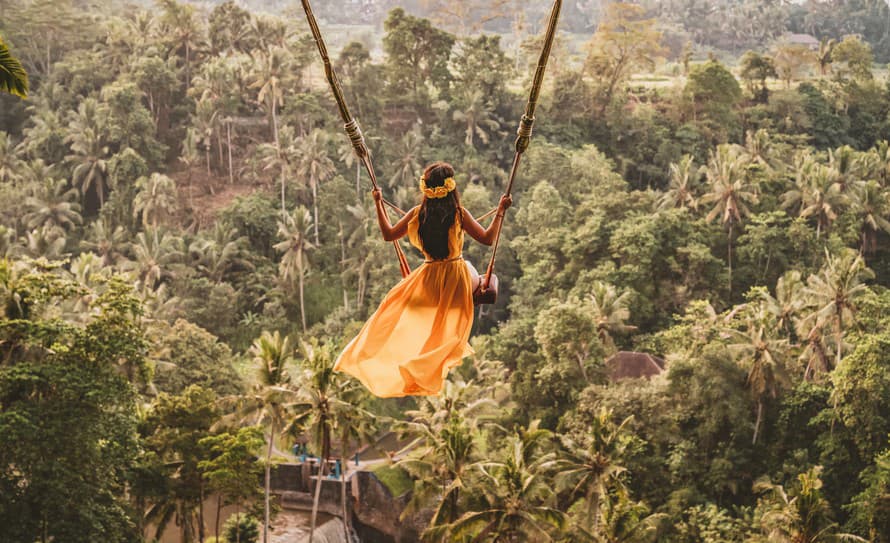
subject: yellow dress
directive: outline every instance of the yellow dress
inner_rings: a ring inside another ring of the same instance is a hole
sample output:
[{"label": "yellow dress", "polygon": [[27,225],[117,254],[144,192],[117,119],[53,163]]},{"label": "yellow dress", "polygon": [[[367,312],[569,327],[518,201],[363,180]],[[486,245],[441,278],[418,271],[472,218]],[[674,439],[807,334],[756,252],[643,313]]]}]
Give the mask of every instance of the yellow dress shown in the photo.
[{"label": "yellow dress", "polygon": [[[376,311],[365,324],[356,338],[349,343],[335,364],[335,370],[345,372],[357,378],[374,394],[380,397],[396,397],[412,395],[434,395],[439,393],[449,369],[460,364],[462,358],[474,353],[468,342],[473,320],[472,280],[467,265],[461,257],[463,231],[458,214],[448,236],[449,258],[435,261],[425,252],[426,261],[389,291]],[[408,236],[411,244],[423,251],[418,231],[418,215],[416,207],[408,226]]]}]

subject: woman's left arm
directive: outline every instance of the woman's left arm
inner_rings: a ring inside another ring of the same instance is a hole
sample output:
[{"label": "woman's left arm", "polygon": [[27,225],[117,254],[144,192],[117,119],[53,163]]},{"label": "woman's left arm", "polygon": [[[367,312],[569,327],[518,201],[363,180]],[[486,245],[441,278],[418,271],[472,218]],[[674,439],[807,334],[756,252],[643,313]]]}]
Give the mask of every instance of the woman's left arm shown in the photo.
[{"label": "woman's left arm", "polygon": [[416,211],[416,207],[410,210],[394,225],[391,224],[383,204],[382,193],[378,188],[371,192],[375,202],[379,226],[385,241],[392,241],[397,240],[403,237],[407,234],[408,224]]}]

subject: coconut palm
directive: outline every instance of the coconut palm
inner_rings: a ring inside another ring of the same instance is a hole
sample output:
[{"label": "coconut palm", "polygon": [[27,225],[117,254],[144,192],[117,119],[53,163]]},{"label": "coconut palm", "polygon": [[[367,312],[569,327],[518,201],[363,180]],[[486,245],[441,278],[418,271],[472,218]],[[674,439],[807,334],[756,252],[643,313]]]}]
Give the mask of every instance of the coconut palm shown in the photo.
[{"label": "coconut palm", "polygon": [[623,334],[634,331],[637,327],[625,324],[630,317],[630,312],[628,306],[630,302],[630,292],[625,290],[621,292],[613,285],[600,281],[594,281],[589,298],[591,305],[592,315],[596,323],[598,335],[604,346],[610,352],[615,352],[617,348],[614,341],[614,334]]},{"label": "coconut palm", "polygon": [[276,436],[286,429],[288,416],[296,394],[290,387],[292,380],[288,367],[292,362],[294,349],[288,336],[282,337],[278,332],[270,333],[265,331],[254,342],[250,350],[253,360],[256,380],[250,392],[239,398],[237,413],[246,425],[261,425],[268,428],[268,442],[265,465],[265,482],[264,523],[263,542],[269,543],[270,511],[271,461]]},{"label": "coconut palm", "polygon": [[279,129],[277,138],[275,143],[264,143],[259,145],[257,150],[262,160],[264,170],[271,170],[277,172],[280,178],[281,196],[281,209],[283,218],[287,216],[286,205],[286,189],[288,179],[293,178],[297,155],[297,140],[295,131],[292,126],[285,125]]},{"label": "coconut palm", "polygon": [[157,0],[163,12],[159,20],[160,24],[159,33],[169,45],[171,53],[181,54],[184,58],[185,72],[185,87],[189,88],[191,84],[191,71],[192,59],[203,44],[202,37],[202,31],[199,19],[196,15],[196,8],[191,5],[180,3],[176,0]]},{"label": "coconut palm", "polygon": [[781,390],[789,383],[785,368],[784,355],[788,348],[788,340],[777,337],[777,326],[770,313],[763,305],[755,307],[753,316],[749,314],[743,332],[732,327],[725,330],[729,338],[728,351],[732,354],[741,367],[747,370],[747,383],[749,390],[757,404],[757,416],[754,428],[752,443],[756,444],[762,422],[764,402],[766,398],[776,398]]},{"label": "coconut palm", "polygon": [[492,422],[498,412],[498,404],[492,397],[493,391],[472,381],[468,382],[456,375],[445,381],[441,395],[424,397],[419,402],[418,408],[406,413],[410,420],[398,422],[395,427],[400,436],[411,440],[404,450],[411,450],[406,456],[398,461],[397,465],[406,471],[415,481],[411,499],[404,514],[408,515],[432,505],[434,509],[428,528],[434,532],[442,529],[459,517],[461,497],[468,488],[467,481],[472,475],[479,457],[478,448],[481,429]]},{"label": "coconut palm", "polygon": [[860,225],[861,252],[873,253],[877,250],[878,234],[882,231],[890,235],[890,190],[882,188],[877,181],[871,180],[863,183],[853,190],[850,196],[851,212],[857,217],[857,221]]},{"label": "coconut palm", "polygon": [[161,282],[173,277],[171,266],[180,262],[183,256],[182,239],[155,228],[149,228],[142,232],[138,233],[135,241],[130,245],[131,260],[123,265],[123,269],[133,272],[140,284],[151,290],[155,290]]},{"label": "coconut palm", "polygon": [[485,144],[489,143],[492,133],[497,132],[501,125],[494,116],[481,89],[473,89],[462,86],[455,99],[456,108],[453,114],[453,121],[465,124],[465,138],[464,143],[469,147],[473,147],[477,136]]},{"label": "coconut palm", "polygon": [[682,157],[679,163],[671,163],[669,186],[659,197],[657,203],[658,209],[685,208],[695,210],[699,206],[696,197],[703,169],[696,167],[693,156],[687,154]]},{"label": "coconut palm", "polygon": [[583,528],[593,535],[599,533],[602,507],[610,499],[610,495],[626,496],[627,492],[623,476],[627,470],[621,465],[632,442],[632,438],[627,428],[632,418],[627,418],[617,425],[613,420],[613,414],[610,410],[602,408],[591,421],[589,431],[585,432],[585,443],[579,443],[568,437],[562,437],[563,450],[557,459],[549,462],[546,467],[555,469],[556,473],[555,479],[557,490],[568,491],[572,500],[583,497],[586,508],[586,517],[587,523]]},{"label": "coconut palm", "polygon": [[[68,150],[64,142],[68,130],[59,114],[54,109],[46,109],[51,106],[47,104],[46,108],[39,106],[33,106],[32,114],[29,120],[30,125],[22,131],[25,137],[20,145],[23,152],[27,155],[33,157],[45,157],[52,162],[63,159]],[[41,85],[41,93],[49,93],[51,89],[56,87],[52,82]]]},{"label": "coconut palm", "polygon": [[732,289],[732,252],[733,230],[736,223],[740,223],[750,212],[748,206],[758,201],[757,188],[749,181],[745,167],[745,163],[738,146],[724,144],[717,147],[716,151],[711,152],[706,172],[707,179],[711,188],[701,199],[702,204],[714,204],[706,218],[709,222],[720,216],[723,225],[728,226],[728,244],[729,290],[731,295]]},{"label": "coconut palm", "polygon": [[535,460],[540,454],[541,443],[550,433],[537,428],[534,422],[528,430],[516,432],[507,439],[503,460],[482,464],[480,469],[482,477],[481,490],[484,505],[482,510],[469,511],[445,529],[434,530],[431,535],[449,532],[451,539],[457,541],[470,537],[477,541],[485,539],[497,542],[553,541],[552,531],[564,528],[566,515],[547,504],[553,497],[553,492],[541,469],[541,463]]},{"label": "coconut palm", "polygon": [[816,466],[798,475],[797,485],[792,494],[788,493],[782,485],[774,484],[766,477],[758,480],[754,486],[754,491],[761,495],[758,505],[760,528],[769,541],[801,543],[826,543],[830,541],[853,541],[865,543],[866,540],[854,535],[839,533],[837,524],[831,520],[831,506],[822,494],[821,466]]},{"label": "coconut palm", "polygon": [[833,180],[836,186],[836,191],[842,195],[846,195],[855,190],[863,183],[863,176],[868,172],[868,162],[869,158],[867,153],[860,153],[848,145],[845,145],[836,149],[829,149],[828,154],[829,161],[827,166],[834,170]]},{"label": "coconut palm", "polygon": [[171,178],[159,173],[154,173],[149,177],[141,177],[136,182],[137,193],[133,203],[133,218],[141,216],[143,224],[146,228],[150,227],[156,229],[160,220],[171,215],[177,209],[177,192],[175,183]]},{"label": "coconut palm", "polygon": [[217,221],[209,231],[205,231],[203,236],[195,240],[189,247],[189,253],[196,269],[217,283],[221,282],[226,274],[235,269],[252,270],[254,266],[245,258],[247,238],[238,234],[238,229],[223,221]]},{"label": "coconut palm", "polygon": [[74,165],[72,176],[72,184],[80,190],[82,197],[86,197],[87,192],[91,190],[97,195],[100,208],[104,206],[105,196],[108,189],[108,161],[109,149],[102,140],[101,134],[95,131],[94,127],[89,127],[82,131],[69,133],[66,140],[70,145],[72,153],[66,157],[66,161]]},{"label": "coconut palm", "polygon": [[24,164],[20,156],[20,148],[14,145],[11,137],[6,132],[0,131],[0,183],[15,183],[21,179]]},{"label": "coconut palm", "polygon": [[389,187],[392,188],[400,186],[406,186],[413,187],[419,178],[422,168],[422,155],[421,153],[423,138],[419,125],[415,125],[411,131],[405,133],[399,141],[395,151],[396,161],[391,167],[394,173],[389,180]]},{"label": "coconut palm", "polygon": [[253,60],[251,64],[251,71],[248,77],[250,81],[250,88],[257,89],[256,102],[266,109],[269,119],[269,124],[274,143],[278,144],[278,119],[277,115],[278,107],[283,106],[283,94],[292,66],[291,56],[285,48],[278,46],[269,47],[255,50],[251,53]]},{"label": "coconut palm", "polygon": [[192,129],[196,144],[200,146],[204,151],[205,157],[205,164],[208,176],[212,175],[211,166],[211,151],[214,134],[217,132],[219,112],[214,101],[206,98],[202,98],[197,101],[195,113],[192,119]]},{"label": "coconut palm", "polygon": [[49,227],[39,228],[26,232],[12,252],[15,255],[25,256],[36,259],[39,258],[46,258],[52,260],[61,260],[66,256],[65,247],[67,243],[66,234],[61,228]]},{"label": "coconut palm", "polygon": [[47,178],[42,180],[34,194],[24,200],[25,207],[28,211],[24,216],[25,225],[29,229],[57,229],[63,232],[69,231],[82,223],[77,191],[73,189],[69,189],[66,181],[58,179]]},{"label": "coconut palm", "polygon": [[0,91],[15,95],[25,99],[28,96],[29,86],[28,76],[20,61],[12,55],[8,47],[4,41],[0,38]]},{"label": "coconut palm", "polygon": [[804,380],[813,381],[818,374],[828,372],[833,366],[834,347],[830,338],[830,331],[826,332],[829,326],[825,319],[812,314],[794,319],[795,331],[803,346],[799,359],[804,365]]},{"label": "coconut palm", "polygon": [[101,258],[102,266],[105,267],[114,266],[122,259],[127,247],[127,233],[122,226],[112,227],[109,220],[103,219],[99,219],[91,224],[86,237],[82,242],[83,247],[94,252]]},{"label": "coconut palm", "polygon": [[817,239],[822,231],[828,229],[837,217],[837,211],[843,203],[844,198],[839,189],[840,185],[837,181],[837,171],[827,166],[818,163],[810,153],[803,153],[795,157],[794,164],[795,185],[782,195],[782,204],[784,208],[791,210],[797,209],[800,217],[815,217],[817,225]]},{"label": "coconut palm", "polygon": [[336,171],[333,161],[329,157],[327,150],[327,139],[325,133],[320,129],[314,129],[306,136],[297,141],[295,171],[297,178],[307,183],[312,192],[314,222],[313,220],[315,245],[319,245],[318,219],[318,188],[321,183],[331,178]]},{"label": "coconut palm", "polygon": [[774,297],[764,290],[760,292],[760,300],[763,305],[763,310],[770,314],[775,321],[778,329],[789,335],[793,330],[793,324],[806,304],[803,292],[804,285],[800,271],[790,270],[777,280]]},{"label": "coconut palm", "polygon": [[851,249],[845,249],[836,257],[826,250],[826,260],[821,270],[816,274],[809,276],[804,292],[812,304],[812,312],[809,316],[810,319],[824,319],[832,324],[835,332],[836,352],[836,364],[841,362],[844,344],[843,337],[847,327],[853,323],[857,300],[868,291],[864,281],[874,277],[873,273],[866,265],[862,255]]},{"label": "coconut palm", "polygon": [[304,279],[309,267],[308,252],[316,247],[308,239],[309,232],[312,227],[312,221],[310,213],[306,208],[300,206],[283,221],[278,222],[278,236],[283,240],[273,247],[283,254],[279,267],[279,272],[283,281],[290,286],[296,281],[298,284],[302,327],[304,331],[307,326],[305,315],[304,294]]},{"label": "coconut palm", "polygon": [[[351,425],[370,415],[348,401],[354,399],[358,383],[354,380],[345,378],[342,374],[334,371],[334,356],[330,346],[301,342],[301,352],[300,369],[294,380],[298,387],[298,394],[293,406],[294,418],[292,424],[295,428],[307,431],[312,438],[315,450],[319,451],[319,469],[317,474],[309,536],[310,543],[314,537],[322,482],[331,453],[332,437],[339,428],[343,435],[348,435],[350,431],[337,425]],[[341,499],[345,502],[343,495],[345,485],[341,490]]]}]

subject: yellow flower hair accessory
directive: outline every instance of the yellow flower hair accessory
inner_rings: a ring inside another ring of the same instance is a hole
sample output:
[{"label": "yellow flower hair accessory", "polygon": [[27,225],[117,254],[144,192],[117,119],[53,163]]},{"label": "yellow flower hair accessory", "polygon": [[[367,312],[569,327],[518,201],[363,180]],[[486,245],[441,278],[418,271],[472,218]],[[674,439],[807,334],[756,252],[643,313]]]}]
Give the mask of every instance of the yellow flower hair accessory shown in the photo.
[{"label": "yellow flower hair accessory", "polygon": [[420,189],[427,198],[434,199],[443,198],[456,188],[456,183],[453,177],[446,178],[443,185],[431,188],[426,187],[426,181],[422,176],[420,179]]}]

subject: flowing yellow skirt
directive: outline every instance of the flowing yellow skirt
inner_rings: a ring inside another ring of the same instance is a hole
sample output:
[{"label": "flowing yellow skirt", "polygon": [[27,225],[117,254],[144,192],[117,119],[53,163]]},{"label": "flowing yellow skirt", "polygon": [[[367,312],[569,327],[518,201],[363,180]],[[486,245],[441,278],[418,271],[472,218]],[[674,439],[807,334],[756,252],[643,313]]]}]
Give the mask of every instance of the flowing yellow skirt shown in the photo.
[{"label": "flowing yellow skirt", "polygon": [[397,397],[413,395],[435,395],[439,393],[449,369],[461,363],[462,358],[474,353],[468,342],[473,320],[472,281],[468,266],[461,258],[444,261],[426,262],[401,281],[387,294],[377,310],[364,325],[358,336],[349,343],[335,364],[335,370],[345,372],[357,378],[375,395],[381,397]]}]

